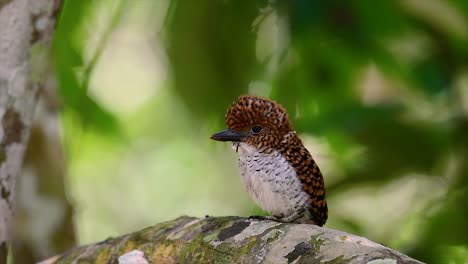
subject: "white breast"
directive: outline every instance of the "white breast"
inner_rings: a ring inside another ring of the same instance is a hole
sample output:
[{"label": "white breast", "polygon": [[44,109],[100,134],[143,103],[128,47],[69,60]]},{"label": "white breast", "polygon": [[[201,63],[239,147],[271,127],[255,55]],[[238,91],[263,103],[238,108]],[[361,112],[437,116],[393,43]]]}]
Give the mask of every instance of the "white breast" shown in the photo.
[{"label": "white breast", "polygon": [[238,150],[239,156],[239,166],[241,174],[241,179],[244,186],[259,206],[265,210],[276,216],[286,216],[290,215],[299,208],[303,207],[307,203],[308,196],[302,189],[302,185],[296,175],[295,171],[278,151],[273,151],[269,154],[259,152],[256,148],[245,143],[240,143]]}]

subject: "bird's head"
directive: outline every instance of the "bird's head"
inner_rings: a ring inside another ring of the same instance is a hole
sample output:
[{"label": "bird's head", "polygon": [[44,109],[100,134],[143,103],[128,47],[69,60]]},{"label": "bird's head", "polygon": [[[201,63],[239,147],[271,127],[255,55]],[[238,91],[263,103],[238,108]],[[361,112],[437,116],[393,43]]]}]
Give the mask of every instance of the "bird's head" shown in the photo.
[{"label": "bird's head", "polygon": [[222,141],[243,142],[258,149],[271,148],[276,148],[286,134],[292,131],[292,126],[285,109],[278,103],[269,99],[255,96],[244,95],[239,97],[231,106],[226,113],[225,119],[228,129],[212,135],[211,139]]}]

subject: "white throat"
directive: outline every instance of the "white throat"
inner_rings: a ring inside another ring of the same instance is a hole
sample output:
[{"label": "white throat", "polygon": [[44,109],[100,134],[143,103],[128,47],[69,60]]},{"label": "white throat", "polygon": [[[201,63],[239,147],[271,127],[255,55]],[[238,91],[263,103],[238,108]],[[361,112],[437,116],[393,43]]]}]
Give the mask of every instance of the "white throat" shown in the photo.
[{"label": "white throat", "polygon": [[279,152],[275,150],[269,153],[259,152],[257,148],[241,141],[240,143],[233,143],[233,149],[238,152],[239,156],[238,164],[240,169],[242,182],[245,188],[260,207],[269,212],[275,215],[290,215],[295,211],[297,207],[302,207],[306,203],[308,198],[306,193],[301,191],[302,185],[297,177],[295,170]]},{"label": "white throat", "polygon": [[252,154],[259,151],[258,150],[256,147],[243,142],[233,142],[232,145],[232,147],[239,155],[240,156]]}]

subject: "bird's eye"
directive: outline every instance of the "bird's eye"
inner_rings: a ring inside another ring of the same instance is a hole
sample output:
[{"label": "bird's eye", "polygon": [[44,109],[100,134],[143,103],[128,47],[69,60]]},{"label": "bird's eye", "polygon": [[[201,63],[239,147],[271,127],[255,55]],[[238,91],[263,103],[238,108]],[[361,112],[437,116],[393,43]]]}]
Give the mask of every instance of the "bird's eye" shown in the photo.
[{"label": "bird's eye", "polygon": [[251,128],[252,133],[257,134],[258,134],[262,131],[262,127],[258,125],[256,125]]}]

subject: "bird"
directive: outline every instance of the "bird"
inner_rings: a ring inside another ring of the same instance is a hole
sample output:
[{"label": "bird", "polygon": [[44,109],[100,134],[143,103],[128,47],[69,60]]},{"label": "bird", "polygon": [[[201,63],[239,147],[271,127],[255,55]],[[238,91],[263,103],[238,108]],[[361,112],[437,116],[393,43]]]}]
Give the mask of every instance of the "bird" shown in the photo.
[{"label": "bird", "polygon": [[242,184],[244,188],[261,208],[269,213],[269,216],[253,216],[250,218],[272,220],[285,223],[292,223],[313,224],[321,227],[326,223],[328,216],[328,209],[325,194],[325,188],[323,176],[317,164],[294,130],[285,108],[277,102],[264,97],[252,95],[241,95],[228,109],[225,116],[227,129],[211,135],[212,140],[227,142],[232,142],[232,147],[238,154],[238,166],[240,171]]}]

